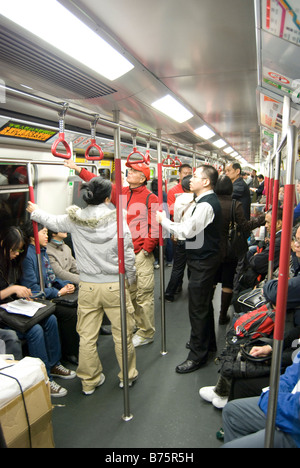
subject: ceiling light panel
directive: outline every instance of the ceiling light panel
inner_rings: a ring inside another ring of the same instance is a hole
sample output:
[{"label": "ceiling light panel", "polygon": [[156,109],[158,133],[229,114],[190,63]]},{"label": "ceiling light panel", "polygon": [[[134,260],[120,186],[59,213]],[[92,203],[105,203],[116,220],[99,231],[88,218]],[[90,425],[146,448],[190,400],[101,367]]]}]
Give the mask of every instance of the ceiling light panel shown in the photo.
[{"label": "ceiling light panel", "polygon": [[215,134],[208,126],[204,125],[203,126],[198,128],[193,131],[202,138],[208,140],[214,136],[215,136]]},{"label": "ceiling light panel", "polygon": [[153,107],[171,118],[179,123],[183,123],[193,117],[193,114],[190,112],[182,105],[175,99],[171,95],[166,95],[166,96],[152,103],[152,107]]}]

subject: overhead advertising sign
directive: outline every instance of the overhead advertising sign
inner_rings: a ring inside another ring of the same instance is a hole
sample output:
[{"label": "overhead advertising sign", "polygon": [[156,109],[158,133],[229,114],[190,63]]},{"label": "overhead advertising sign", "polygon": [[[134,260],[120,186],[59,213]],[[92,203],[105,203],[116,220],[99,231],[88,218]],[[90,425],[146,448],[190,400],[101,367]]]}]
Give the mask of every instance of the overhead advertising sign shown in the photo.
[{"label": "overhead advertising sign", "polygon": [[46,142],[55,135],[57,134],[57,130],[50,130],[40,127],[33,125],[19,123],[12,121],[8,121],[0,130],[0,136],[36,141],[42,142]]}]

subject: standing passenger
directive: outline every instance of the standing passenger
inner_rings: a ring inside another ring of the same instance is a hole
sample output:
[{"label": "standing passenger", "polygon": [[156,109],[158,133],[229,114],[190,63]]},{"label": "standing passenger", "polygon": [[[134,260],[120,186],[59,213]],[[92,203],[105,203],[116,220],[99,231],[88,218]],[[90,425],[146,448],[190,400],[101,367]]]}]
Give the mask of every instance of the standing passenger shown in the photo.
[{"label": "standing passenger", "polygon": [[[136,325],[138,329],[133,338],[134,347],[142,346],[153,342],[155,331],[154,298],[154,256],[153,252],[158,242],[158,228],[155,216],[155,211],[152,206],[158,203],[158,197],[148,190],[146,186],[147,182],[150,178],[150,169],[148,165],[144,163],[129,165],[127,180],[129,186],[122,188],[122,196],[123,208],[127,210],[127,221],[132,237],[136,259],[135,263],[136,269],[137,282],[131,286],[130,291],[132,300],[135,310],[135,317]],[[95,175],[85,169],[81,169],[72,160],[67,160],[64,164],[68,167],[75,170],[83,180],[87,181],[92,179]],[[116,204],[115,191],[112,191],[112,203]]]},{"label": "standing passenger", "polygon": [[191,326],[191,333],[189,345],[190,351],[186,361],[176,367],[176,372],[181,373],[194,372],[207,362],[209,350],[215,350],[216,346],[212,301],[214,277],[220,262],[220,234],[222,217],[220,204],[216,195],[213,190],[218,178],[218,171],[210,165],[203,165],[196,170],[191,180],[190,187],[196,196],[195,201],[196,205],[189,219],[186,219],[184,223],[174,223],[167,219],[165,213],[157,213],[157,219],[168,231],[186,239],[187,264],[189,269],[189,282],[188,286],[189,296],[189,314]]},{"label": "standing passenger", "polygon": [[[83,200],[89,205],[83,209],[73,206],[67,209],[67,215],[55,216],[48,214],[29,202],[28,211],[32,213],[32,219],[43,222],[52,230],[56,232],[67,232],[71,233],[75,251],[80,278],[78,302],[78,319],[77,330],[80,336],[79,363],[77,374],[82,381],[82,388],[85,395],[92,395],[96,388],[104,383],[105,377],[97,349],[97,342],[104,313],[106,313],[111,322],[116,355],[120,368],[119,378],[121,387],[123,386],[121,322],[120,309],[120,304],[118,252],[118,239],[116,211],[110,203],[111,187],[110,181],[98,177],[83,186],[84,191]],[[134,324],[133,315],[133,308],[128,293],[126,297],[127,328],[128,371],[129,385],[137,378],[136,361],[135,351],[132,342]],[[128,282],[132,284],[135,280],[134,254],[131,236],[126,223],[124,223],[124,238],[126,274]]]},{"label": "standing passenger", "polygon": [[226,174],[231,180],[233,184],[233,191],[232,198],[237,200],[241,202],[243,206],[245,216],[248,221],[250,218],[250,213],[251,201],[250,190],[248,186],[244,180],[241,174],[242,172],[241,167],[239,163],[230,163],[225,169]]},{"label": "standing passenger", "polygon": [[183,194],[184,192],[183,188],[181,183],[183,179],[184,178],[190,175],[192,175],[192,167],[188,164],[184,164],[180,166],[179,171],[179,176],[180,180],[178,184],[171,188],[168,192],[167,197],[167,201],[169,208],[171,219],[172,220],[174,220],[174,207],[177,195],[179,194]]}]

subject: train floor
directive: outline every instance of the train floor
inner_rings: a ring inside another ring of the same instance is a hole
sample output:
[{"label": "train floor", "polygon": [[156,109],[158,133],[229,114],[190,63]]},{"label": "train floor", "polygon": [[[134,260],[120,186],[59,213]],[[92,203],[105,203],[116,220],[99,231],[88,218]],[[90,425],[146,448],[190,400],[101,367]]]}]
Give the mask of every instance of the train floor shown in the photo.
[{"label": "train floor", "polygon": [[[129,390],[129,401],[132,420],[125,422],[122,417],[124,413],[124,390],[120,389],[118,383],[118,365],[115,357],[112,336],[99,335],[99,354],[103,365],[106,378],[104,385],[98,388],[92,396],[84,396],[81,392],[81,384],[78,378],[68,381],[59,381],[68,391],[67,397],[51,399],[54,406],[52,420],[56,448],[98,448],[115,449],[144,448],[177,449],[218,448],[223,444],[215,437],[222,424],[222,412],[200,398],[199,389],[204,386],[216,384],[218,367],[214,363],[215,355],[211,356],[206,366],[190,374],[179,374],[175,372],[175,367],[186,359],[188,351],[185,347],[190,331],[188,311],[187,280],[185,276],[183,289],[174,303],[166,303],[166,355],[161,356],[161,336],[160,275],[159,270],[155,270],[156,287],[155,291],[156,325],[155,342],[136,349],[139,378]],[[220,288],[217,287],[214,299],[215,319],[218,350],[222,350],[227,326],[218,326],[218,315],[220,300]],[[165,280],[166,286],[172,269],[165,267]]]}]

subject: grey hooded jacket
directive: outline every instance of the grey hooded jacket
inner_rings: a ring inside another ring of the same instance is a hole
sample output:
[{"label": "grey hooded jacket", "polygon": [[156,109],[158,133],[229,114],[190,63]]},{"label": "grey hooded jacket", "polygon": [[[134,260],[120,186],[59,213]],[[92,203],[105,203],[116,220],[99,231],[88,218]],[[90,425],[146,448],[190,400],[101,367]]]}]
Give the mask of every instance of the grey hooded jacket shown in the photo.
[{"label": "grey hooded jacket", "polygon": [[[31,219],[44,225],[55,232],[69,232],[72,236],[72,240],[81,281],[98,283],[117,282],[119,278],[118,240],[117,229],[116,208],[111,204],[104,203],[96,206],[90,205],[82,209],[76,206],[68,207],[66,215],[51,215],[40,209],[36,209],[31,215]],[[131,235],[127,224],[125,220],[127,216],[123,216],[124,247],[125,263],[125,273],[130,285],[135,281],[135,257]]]}]

